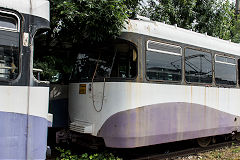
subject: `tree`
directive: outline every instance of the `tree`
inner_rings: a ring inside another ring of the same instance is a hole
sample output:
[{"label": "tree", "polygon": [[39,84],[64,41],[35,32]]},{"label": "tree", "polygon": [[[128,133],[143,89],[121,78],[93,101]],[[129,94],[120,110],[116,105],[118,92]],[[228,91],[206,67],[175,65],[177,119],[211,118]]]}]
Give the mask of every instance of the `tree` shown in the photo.
[{"label": "tree", "polygon": [[164,22],[171,25],[176,24],[181,28],[190,29],[197,32],[202,33],[207,33],[208,35],[218,37],[224,39],[231,39],[235,42],[239,36],[239,16],[236,16],[235,11],[235,6],[227,0],[207,0],[209,1],[203,0],[161,0],[157,1],[153,0],[148,0],[148,5],[140,12],[144,15],[147,16],[151,19],[157,21]]},{"label": "tree", "polygon": [[[40,48],[46,48],[44,52],[46,54],[36,54],[37,63],[35,63],[35,66],[45,70],[48,68],[43,74],[45,80],[55,79],[56,74],[63,73],[69,75],[71,71],[72,61],[72,53],[78,52],[83,48],[99,45],[106,40],[115,38],[119,36],[123,28],[127,18],[133,16],[137,13],[146,16],[155,21],[164,22],[171,25],[176,24],[182,28],[191,29],[196,32],[203,33],[224,39],[230,39],[235,42],[240,42],[240,16],[235,14],[235,6],[227,0],[148,0],[147,5],[139,7],[142,0],[51,0],[51,30],[48,34],[46,46]],[[38,45],[42,45],[41,41]]]},{"label": "tree", "polygon": [[240,15],[236,15],[236,20],[233,21],[233,25],[231,29],[231,39],[233,42],[240,43]]},{"label": "tree", "polygon": [[53,37],[66,41],[66,39],[71,42],[80,44],[84,43],[91,44],[96,42],[98,43],[110,38],[114,38],[120,35],[120,33],[124,26],[124,24],[129,16],[135,13],[135,10],[139,3],[139,0],[78,0],[55,0],[51,2],[53,7],[51,8],[52,14],[52,23]]},{"label": "tree", "polygon": [[[74,55],[69,56],[70,52],[74,53],[78,52],[83,48],[99,45],[109,39],[113,39],[119,36],[123,28],[125,23],[129,17],[134,15],[141,0],[50,0],[51,6],[51,30],[47,34],[47,43],[36,42],[34,67],[39,68],[44,70],[41,78],[45,80],[55,81],[58,76],[57,80],[64,79],[64,82],[70,74],[73,63],[73,59]],[[44,49],[44,52],[37,52],[38,47],[40,51]],[[46,44],[46,47],[41,45]],[[37,38],[39,40],[44,38]]]},{"label": "tree", "polygon": [[171,25],[176,24],[181,27],[184,28],[192,28],[191,23],[193,23],[194,19],[195,18],[193,9],[195,6],[195,1],[191,0],[161,0],[157,1],[153,0],[149,0],[148,3],[148,5],[144,7],[140,14],[142,13],[143,15],[148,17],[152,20],[157,21],[164,22]]},{"label": "tree", "polygon": [[212,1],[207,3],[203,0],[199,0],[196,4],[196,20],[197,24],[195,26],[195,30],[201,33],[205,32],[212,36],[218,37],[224,39],[231,39],[231,28],[233,25],[233,21],[235,21],[235,11],[234,7],[228,0],[226,1]]}]

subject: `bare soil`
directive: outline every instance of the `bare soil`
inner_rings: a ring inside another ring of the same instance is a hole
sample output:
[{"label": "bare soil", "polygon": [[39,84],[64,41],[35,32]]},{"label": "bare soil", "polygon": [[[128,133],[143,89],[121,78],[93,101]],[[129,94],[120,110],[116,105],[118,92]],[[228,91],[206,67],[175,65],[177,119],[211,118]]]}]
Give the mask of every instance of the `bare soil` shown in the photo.
[{"label": "bare soil", "polygon": [[180,160],[240,160],[240,145],[238,144],[239,145],[232,144],[232,146],[230,147],[225,147],[220,149],[212,150],[214,151],[209,151],[201,153],[199,153],[196,155],[190,155],[186,157],[179,157],[175,159]]}]

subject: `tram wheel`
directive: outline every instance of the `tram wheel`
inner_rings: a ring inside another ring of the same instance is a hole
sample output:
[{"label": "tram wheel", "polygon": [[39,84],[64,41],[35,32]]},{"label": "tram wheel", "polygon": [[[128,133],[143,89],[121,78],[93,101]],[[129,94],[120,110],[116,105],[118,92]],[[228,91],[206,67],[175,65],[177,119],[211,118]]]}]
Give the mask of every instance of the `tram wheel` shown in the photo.
[{"label": "tram wheel", "polygon": [[238,141],[240,141],[240,132],[236,132],[235,135],[235,139]]},{"label": "tram wheel", "polygon": [[198,138],[197,141],[198,145],[202,147],[207,147],[210,143],[212,141],[212,137],[204,137],[202,138]]}]

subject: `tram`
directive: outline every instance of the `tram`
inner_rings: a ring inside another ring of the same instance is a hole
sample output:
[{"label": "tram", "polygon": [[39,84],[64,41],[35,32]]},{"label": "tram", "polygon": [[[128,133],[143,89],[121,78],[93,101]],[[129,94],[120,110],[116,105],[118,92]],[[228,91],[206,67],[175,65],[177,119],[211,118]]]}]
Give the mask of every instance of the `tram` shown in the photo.
[{"label": "tram", "polygon": [[202,138],[201,144],[206,146],[210,142],[208,137],[212,137],[217,135],[230,134],[239,135],[240,127],[240,91],[239,87],[240,45],[232,42],[187,30],[180,28],[175,25],[168,25],[163,23],[139,19],[137,20],[129,20],[120,37],[104,46],[91,48],[78,54],[75,66],[69,86],[69,113],[71,122],[69,127],[71,131],[84,135],[90,135],[103,138],[106,146],[116,148],[132,148],[151,145],[185,140]]},{"label": "tram", "polygon": [[46,159],[47,141],[47,129],[52,120],[52,115],[48,113],[49,89],[48,82],[42,82],[37,80],[34,76],[33,62],[34,46],[33,42],[35,34],[43,31],[49,28],[50,24],[49,5],[49,0],[1,0],[0,3],[0,98],[0,155],[0,159]]}]

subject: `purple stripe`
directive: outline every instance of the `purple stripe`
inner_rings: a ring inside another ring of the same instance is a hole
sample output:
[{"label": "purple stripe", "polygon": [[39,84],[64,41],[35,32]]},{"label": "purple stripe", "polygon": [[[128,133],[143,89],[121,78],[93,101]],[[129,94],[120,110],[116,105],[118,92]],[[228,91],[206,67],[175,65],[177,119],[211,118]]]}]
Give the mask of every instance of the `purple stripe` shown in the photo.
[{"label": "purple stripe", "polygon": [[[34,116],[28,116],[23,114],[0,112],[0,159],[46,159],[47,133],[47,128],[48,122],[46,119]],[[28,127],[26,126],[28,122]]]},{"label": "purple stripe", "polygon": [[165,103],[161,104],[158,104],[146,106],[135,109],[120,112],[112,116],[107,120],[99,131],[98,136],[103,137],[107,147],[125,148],[129,148],[164,143],[183,140],[215,135],[225,134],[230,133],[239,129],[240,117],[235,116],[212,108],[197,104],[185,103]]}]

